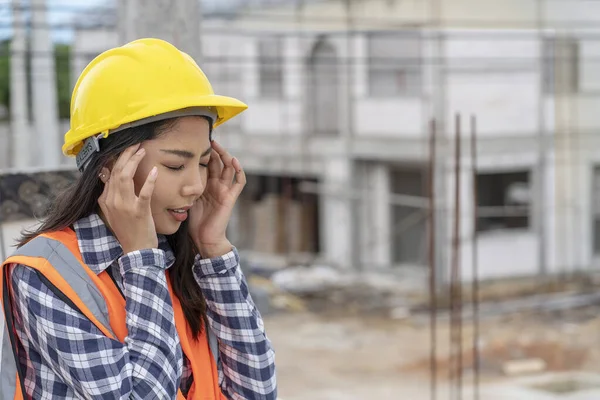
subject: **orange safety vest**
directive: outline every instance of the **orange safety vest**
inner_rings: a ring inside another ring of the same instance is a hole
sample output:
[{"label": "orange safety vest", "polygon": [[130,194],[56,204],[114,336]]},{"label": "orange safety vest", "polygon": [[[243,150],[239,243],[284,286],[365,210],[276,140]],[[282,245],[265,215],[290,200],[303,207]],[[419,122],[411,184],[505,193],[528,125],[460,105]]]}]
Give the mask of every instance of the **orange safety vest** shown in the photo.
[{"label": "orange safety vest", "polygon": [[[96,275],[83,261],[79,249],[76,234],[69,227],[61,231],[40,235],[19,249],[2,264],[0,293],[7,323],[2,346],[2,365],[0,391],[0,398],[22,400],[26,397],[22,388],[23,378],[16,354],[16,337],[12,316],[9,280],[9,265],[14,264],[26,265],[40,272],[61,292],[76,305],[79,309],[103,334],[112,339],[117,339],[123,343],[127,335],[125,300],[106,271]],[[220,389],[215,358],[212,353],[206,333],[208,326],[195,341],[178,299],[174,294],[169,276],[165,274],[172,301],[176,328],[179,335],[182,350],[190,362],[193,375],[193,384],[186,399],[196,400],[226,400]],[[177,400],[186,398],[179,390]],[[13,353],[14,361],[7,355],[7,351]],[[99,296],[93,289],[98,288]]]}]

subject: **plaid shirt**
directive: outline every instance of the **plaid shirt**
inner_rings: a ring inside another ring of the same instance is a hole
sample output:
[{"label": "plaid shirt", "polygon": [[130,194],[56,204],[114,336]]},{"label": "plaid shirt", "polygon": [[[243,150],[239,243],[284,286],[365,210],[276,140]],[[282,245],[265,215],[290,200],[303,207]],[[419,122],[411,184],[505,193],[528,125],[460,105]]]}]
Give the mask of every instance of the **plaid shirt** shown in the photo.
[{"label": "plaid shirt", "polygon": [[[97,274],[109,269],[126,299],[126,321],[128,336],[123,343],[107,338],[95,325],[56,296],[30,267],[19,265],[13,266],[11,278],[16,330],[20,342],[18,351],[20,362],[26,372],[25,381],[26,393],[36,399],[78,398],[93,399],[175,399],[178,387],[186,394],[192,382],[190,363],[181,350],[164,272],[175,261],[165,237],[160,237],[159,248],[136,251],[123,255],[119,244],[96,213],[73,224],[84,262]],[[219,381],[223,392],[229,399],[276,399],[276,382],[273,351],[264,330],[263,321],[249,294],[246,282],[239,266],[239,257],[235,248],[230,252],[214,259],[201,259],[198,255],[192,267],[195,278],[206,299],[209,328],[217,335],[219,346]]]}]

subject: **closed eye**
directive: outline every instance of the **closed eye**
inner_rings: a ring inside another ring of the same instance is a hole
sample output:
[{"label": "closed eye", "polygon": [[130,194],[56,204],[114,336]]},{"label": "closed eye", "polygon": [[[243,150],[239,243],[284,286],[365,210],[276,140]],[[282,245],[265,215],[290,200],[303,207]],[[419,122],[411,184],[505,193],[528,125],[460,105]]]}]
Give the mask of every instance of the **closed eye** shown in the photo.
[{"label": "closed eye", "polygon": [[[170,170],[177,171],[183,170],[184,169],[184,165],[179,165],[181,166],[164,166]],[[204,168],[207,168],[209,164],[201,163],[198,165]]]}]

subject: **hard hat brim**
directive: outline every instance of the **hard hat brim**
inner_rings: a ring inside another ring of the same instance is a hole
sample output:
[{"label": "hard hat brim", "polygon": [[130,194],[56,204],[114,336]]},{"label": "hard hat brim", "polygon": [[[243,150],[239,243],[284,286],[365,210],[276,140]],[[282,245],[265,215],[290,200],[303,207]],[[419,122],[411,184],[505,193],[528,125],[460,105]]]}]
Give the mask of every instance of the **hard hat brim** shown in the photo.
[{"label": "hard hat brim", "polygon": [[[246,104],[239,100],[231,97],[218,95],[203,95],[199,96],[191,96],[187,98],[170,99],[154,102],[145,107],[139,109],[125,120],[121,121],[108,129],[113,130],[122,125],[154,116],[192,107],[212,107],[216,109],[218,117],[213,126],[216,127],[237,116],[248,108]],[[65,156],[75,156],[81,147],[85,139],[91,136],[103,132],[95,132],[92,128],[90,132],[82,132],[75,138],[71,137],[71,129],[65,134],[65,138],[71,138],[71,142],[65,142],[62,149]]]}]

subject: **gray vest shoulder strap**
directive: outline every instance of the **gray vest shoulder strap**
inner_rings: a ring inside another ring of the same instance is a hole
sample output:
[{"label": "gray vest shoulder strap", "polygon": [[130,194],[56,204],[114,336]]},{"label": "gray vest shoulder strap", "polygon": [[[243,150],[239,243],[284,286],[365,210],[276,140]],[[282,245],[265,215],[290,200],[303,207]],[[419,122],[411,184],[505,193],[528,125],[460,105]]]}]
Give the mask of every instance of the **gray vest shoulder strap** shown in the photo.
[{"label": "gray vest shoulder strap", "polygon": [[83,268],[80,262],[70,250],[59,241],[40,236],[38,236],[17,250],[14,255],[28,256],[33,257],[41,257],[47,260],[52,266],[70,286],[81,300],[88,308],[97,320],[112,333],[108,311],[105,300],[97,287]]}]

